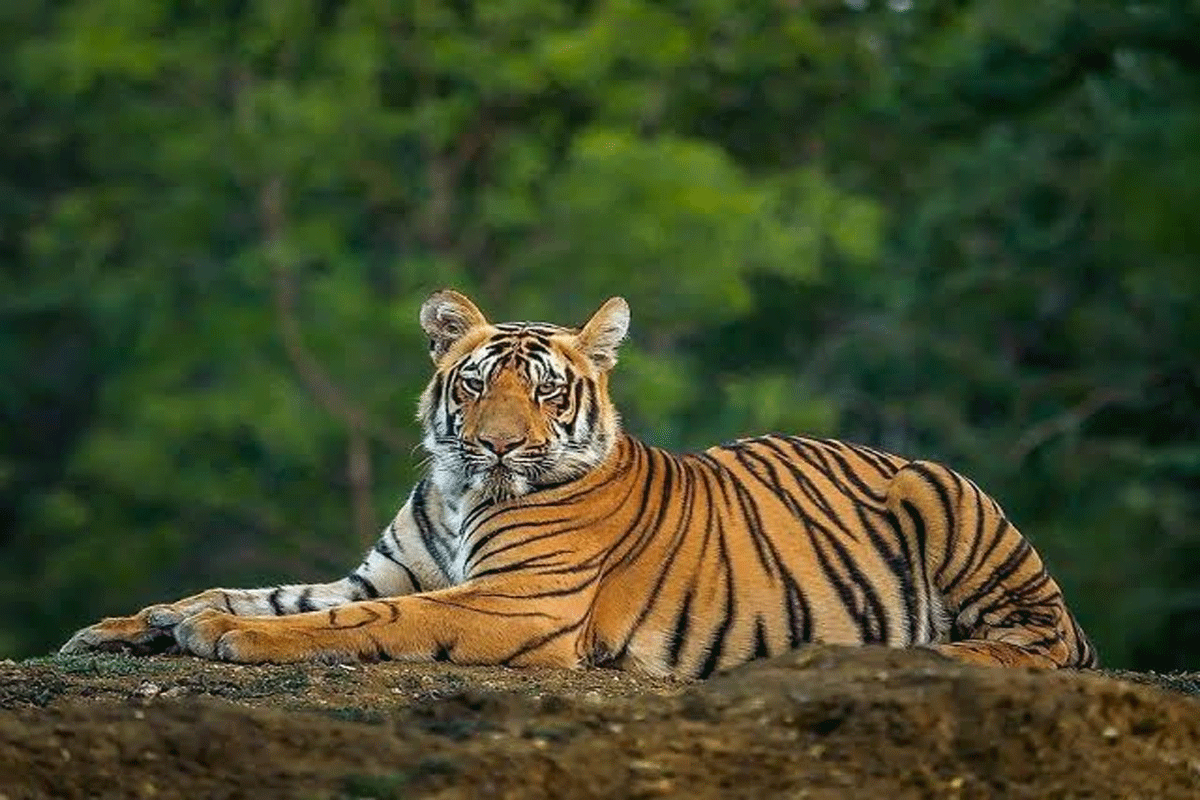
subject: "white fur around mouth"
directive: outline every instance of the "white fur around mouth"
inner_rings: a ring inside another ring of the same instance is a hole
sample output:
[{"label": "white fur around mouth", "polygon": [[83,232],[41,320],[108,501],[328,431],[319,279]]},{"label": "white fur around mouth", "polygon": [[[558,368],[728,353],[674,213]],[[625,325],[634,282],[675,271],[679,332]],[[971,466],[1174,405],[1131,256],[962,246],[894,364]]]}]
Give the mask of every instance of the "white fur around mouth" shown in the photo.
[{"label": "white fur around mouth", "polygon": [[530,488],[527,478],[506,465],[499,463],[476,474],[471,481],[473,487],[484,495],[497,500],[510,499],[520,496],[529,492]]}]

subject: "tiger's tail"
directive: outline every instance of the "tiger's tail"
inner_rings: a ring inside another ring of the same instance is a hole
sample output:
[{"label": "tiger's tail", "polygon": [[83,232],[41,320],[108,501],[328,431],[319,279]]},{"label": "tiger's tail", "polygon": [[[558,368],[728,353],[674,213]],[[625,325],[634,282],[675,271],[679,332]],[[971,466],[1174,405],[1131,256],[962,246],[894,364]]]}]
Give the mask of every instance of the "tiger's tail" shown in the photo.
[{"label": "tiger's tail", "polygon": [[906,537],[913,543],[926,574],[925,579],[940,596],[951,618],[950,641],[932,645],[936,650],[960,660],[998,665],[1089,668],[1098,664],[1094,648],[1066,606],[1059,586],[1048,574],[1038,553],[1008,520],[998,503],[979,489],[972,481],[937,463],[912,461],[894,475],[886,501]]}]

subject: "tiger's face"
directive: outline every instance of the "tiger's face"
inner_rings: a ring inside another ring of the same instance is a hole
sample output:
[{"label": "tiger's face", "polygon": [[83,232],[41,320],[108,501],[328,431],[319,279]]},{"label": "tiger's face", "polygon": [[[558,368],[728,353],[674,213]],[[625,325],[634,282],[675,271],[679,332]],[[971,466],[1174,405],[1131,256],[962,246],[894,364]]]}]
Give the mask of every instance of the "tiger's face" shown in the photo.
[{"label": "tiger's face", "polygon": [[448,497],[471,492],[482,499],[512,499],[542,488],[579,478],[603,462],[612,450],[620,430],[618,416],[607,394],[607,373],[616,363],[618,346],[628,330],[629,310],[623,298],[610,298],[580,330],[542,323],[490,323],[467,297],[447,289],[431,296],[421,308],[421,323],[430,340],[435,372],[421,399],[418,416],[424,428],[423,446],[431,454],[434,480]]}]

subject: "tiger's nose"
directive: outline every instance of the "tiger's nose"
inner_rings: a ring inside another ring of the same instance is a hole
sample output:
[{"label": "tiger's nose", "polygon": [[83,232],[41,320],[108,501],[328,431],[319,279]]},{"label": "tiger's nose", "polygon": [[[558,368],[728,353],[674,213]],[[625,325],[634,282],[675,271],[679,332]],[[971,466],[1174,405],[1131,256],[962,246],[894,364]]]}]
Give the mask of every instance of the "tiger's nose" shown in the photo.
[{"label": "tiger's nose", "polygon": [[503,456],[525,443],[527,439],[523,434],[513,433],[497,432],[493,433],[480,434],[478,438],[481,444],[487,449],[499,457]]}]

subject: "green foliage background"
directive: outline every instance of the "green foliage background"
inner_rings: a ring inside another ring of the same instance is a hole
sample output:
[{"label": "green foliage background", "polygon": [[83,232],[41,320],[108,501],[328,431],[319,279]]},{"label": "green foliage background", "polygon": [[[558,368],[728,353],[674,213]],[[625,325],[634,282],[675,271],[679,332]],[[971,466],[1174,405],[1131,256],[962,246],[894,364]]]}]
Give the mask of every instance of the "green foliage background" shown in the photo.
[{"label": "green foliage background", "polygon": [[745,0],[232,1],[78,0],[5,4],[0,23],[0,421],[0,656],[43,653],[87,621],[209,586],[335,577],[352,564],[404,495],[419,467],[413,403],[430,370],[415,311],[431,289],[452,285],[473,294],[492,317],[580,322],[608,295],[627,296],[636,320],[614,387],[630,430],[655,442],[686,449],[769,429],[840,436],[951,463],[991,490],[1044,553],[1110,666],[1195,668],[1200,652],[1200,358],[1200,82],[1200,2]]}]

